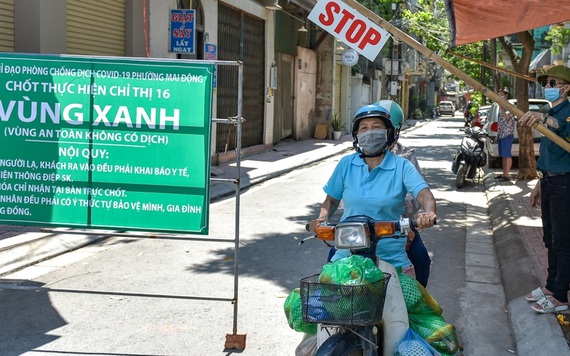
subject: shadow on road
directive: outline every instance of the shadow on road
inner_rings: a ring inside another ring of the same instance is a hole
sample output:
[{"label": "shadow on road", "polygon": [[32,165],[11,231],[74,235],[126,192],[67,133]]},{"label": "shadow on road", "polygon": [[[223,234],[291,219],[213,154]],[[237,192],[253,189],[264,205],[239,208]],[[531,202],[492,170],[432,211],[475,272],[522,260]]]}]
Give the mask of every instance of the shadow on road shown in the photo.
[{"label": "shadow on road", "polygon": [[[41,283],[27,281],[23,282],[6,279],[0,279],[0,285],[18,285],[12,289],[0,289],[0,321],[0,334],[4,340],[0,345],[0,354],[4,356],[18,356],[55,340],[59,337],[48,333],[67,324],[66,322],[52,305],[48,293],[42,289]],[[29,289],[37,289],[35,293],[30,293]],[[19,308],[14,308],[15,304]]]}]

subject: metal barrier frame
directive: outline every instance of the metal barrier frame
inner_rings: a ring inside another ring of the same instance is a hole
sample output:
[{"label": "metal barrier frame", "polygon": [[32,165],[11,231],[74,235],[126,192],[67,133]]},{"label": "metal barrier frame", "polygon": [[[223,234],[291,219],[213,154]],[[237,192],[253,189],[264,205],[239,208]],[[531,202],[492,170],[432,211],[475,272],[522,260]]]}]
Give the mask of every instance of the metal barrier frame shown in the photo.
[{"label": "metal barrier frame", "polygon": [[[235,184],[235,222],[234,245],[234,285],[232,298],[206,297],[188,297],[191,299],[232,302],[233,306],[233,319],[232,334],[226,334],[225,349],[232,350],[245,350],[246,334],[237,334],[239,275],[239,231],[240,223],[241,163],[242,123],[246,120],[242,117],[243,103],[243,61],[206,60],[181,60],[187,63],[212,63],[216,65],[221,65],[238,66],[238,95],[237,112],[236,116],[227,118],[212,118],[212,122],[236,126],[236,161],[237,169],[235,178],[220,178],[210,177],[210,182],[216,181],[227,182],[231,182]],[[187,240],[228,242],[232,240],[222,239],[210,239],[202,237],[182,237],[171,235],[166,233],[146,234],[111,232],[107,231],[93,232],[88,230],[74,229],[75,230],[65,231],[66,234],[86,234],[112,236],[134,237],[147,238],[170,238]],[[61,230],[50,228],[39,228],[43,232],[51,232],[62,233]]]}]

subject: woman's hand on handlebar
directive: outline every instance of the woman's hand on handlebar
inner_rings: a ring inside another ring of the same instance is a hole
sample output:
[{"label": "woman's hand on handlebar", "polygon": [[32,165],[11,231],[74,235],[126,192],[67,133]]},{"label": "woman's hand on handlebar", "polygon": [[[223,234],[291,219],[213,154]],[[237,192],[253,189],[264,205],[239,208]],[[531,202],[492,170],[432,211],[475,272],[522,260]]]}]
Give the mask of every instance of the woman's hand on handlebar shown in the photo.
[{"label": "woman's hand on handlebar", "polygon": [[432,212],[428,213],[423,212],[425,213],[419,213],[416,220],[417,224],[417,228],[420,230],[422,229],[431,227],[436,224],[436,218],[437,218],[436,214]]},{"label": "woman's hand on handlebar", "polygon": [[323,223],[325,223],[327,220],[319,218],[313,220],[308,224],[306,226],[306,230],[314,233],[316,232],[316,228]]}]

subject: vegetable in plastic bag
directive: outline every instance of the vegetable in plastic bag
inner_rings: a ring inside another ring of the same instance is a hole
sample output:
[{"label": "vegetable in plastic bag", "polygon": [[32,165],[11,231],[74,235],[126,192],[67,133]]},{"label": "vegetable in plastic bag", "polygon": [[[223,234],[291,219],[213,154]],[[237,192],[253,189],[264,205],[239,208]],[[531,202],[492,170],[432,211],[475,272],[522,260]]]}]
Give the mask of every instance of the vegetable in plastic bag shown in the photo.
[{"label": "vegetable in plastic bag", "polygon": [[400,273],[399,276],[409,318],[410,326],[416,333],[434,348],[443,355],[454,355],[458,353],[460,349],[455,328],[452,324],[446,322],[442,315],[442,309],[438,303],[424,287],[412,277]]},{"label": "vegetable in plastic bag", "polygon": [[446,322],[442,316],[433,314],[424,314],[409,314],[410,327],[415,331],[428,343],[443,355],[454,355],[458,353],[460,349],[455,328],[452,324]]},{"label": "vegetable in plastic bag", "polygon": [[348,257],[343,258],[331,263],[326,264],[323,268],[319,277],[319,282],[324,283],[350,285],[355,285],[366,284],[376,282],[383,278],[383,273],[374,263],[370,258],[357,255],[352,255]]},{"label": "vegetable in plastic bag", "polygon": [[325,307],[324,302],[321,297],[321,290],[317,289],[309,296],[307,304],[307,314],[306,316],[309,321],[313,322],[317,322],[330,319],[330,316],[328,312]]},{"label": "vegetable in plastic bag", "polygon": [[408,313],[433,312],[438,315],[442,315],[442,309],[435,299],[431,295],[418,281],[409,275],[399,274],[399,277],[403,295]]},{"label": "vegetable in plastic bag", "polygon": [[330,317],[336,320],[369,319],[373,316],[378,309],[375,301],[380,300],[384,291],[382,282],[376,283],[383,280],[384,276],[383,272],[375,265],[373,260],[359,255],[352,255],[327,264],[323,267],[319,277],[319,283],[328,284],[332,286],[323,287],[319,298]]},{"label": "vegetable in plastic bag", "polygon": [[395,351],[394,356],[440,356],[442,355],[432,347],[415,332],[410,328],[408,328],[407,332],[399,343]]},{"label": "vegetable in plastic bag", "polygon": [[318,325],[304,322],[302,318],[302,310],[300,294],[300,288],[296,288],[292,290],[286,299],[284,305],[284,309],[287,319],[289,326],[296,331],[300,332],[304,332],[310,334],[316,334]]}]

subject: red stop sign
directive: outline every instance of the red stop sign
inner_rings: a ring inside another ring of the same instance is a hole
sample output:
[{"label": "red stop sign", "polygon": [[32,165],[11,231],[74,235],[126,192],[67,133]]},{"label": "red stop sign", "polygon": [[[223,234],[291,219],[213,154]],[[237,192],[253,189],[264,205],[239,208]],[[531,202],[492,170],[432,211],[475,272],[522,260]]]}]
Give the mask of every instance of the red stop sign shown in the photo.
[{"label": "red stop sign", "polygon": [[354,9],[350,7],[343,2],[338,0],[319,0],[309,15],[309,19],[335,37],[348,45],[370,60],[373,61],[379,53],[389,37],[389,33]]}]

